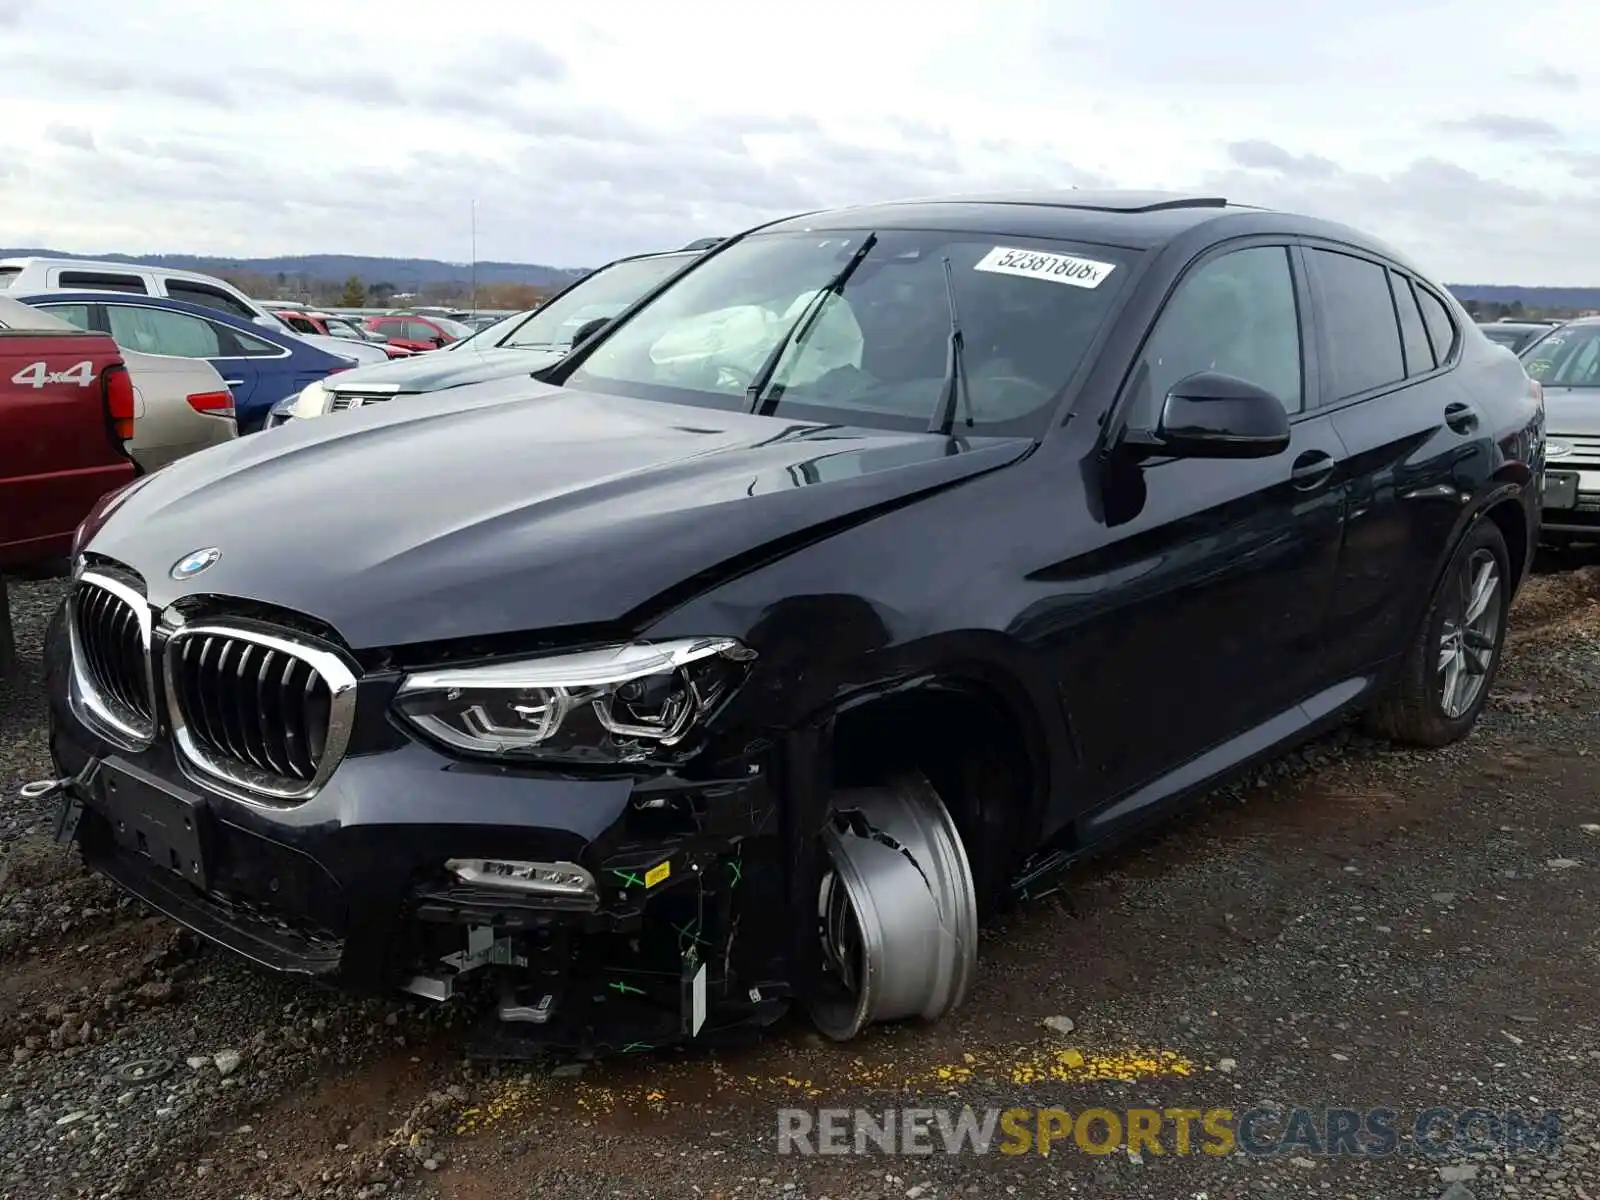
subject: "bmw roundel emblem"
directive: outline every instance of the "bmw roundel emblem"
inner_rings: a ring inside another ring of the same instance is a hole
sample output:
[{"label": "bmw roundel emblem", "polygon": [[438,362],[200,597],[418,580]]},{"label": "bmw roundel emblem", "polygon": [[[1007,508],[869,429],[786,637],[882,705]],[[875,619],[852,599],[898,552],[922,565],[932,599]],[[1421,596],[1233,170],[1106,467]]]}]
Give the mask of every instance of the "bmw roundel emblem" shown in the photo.
[{"label": "bmw roundel emblem", "polygon": [[221,552],[217,547],[194,550],[174,564],[170,572],[171,579],[182,581],[189,579],[207,570],[221,558]]}]

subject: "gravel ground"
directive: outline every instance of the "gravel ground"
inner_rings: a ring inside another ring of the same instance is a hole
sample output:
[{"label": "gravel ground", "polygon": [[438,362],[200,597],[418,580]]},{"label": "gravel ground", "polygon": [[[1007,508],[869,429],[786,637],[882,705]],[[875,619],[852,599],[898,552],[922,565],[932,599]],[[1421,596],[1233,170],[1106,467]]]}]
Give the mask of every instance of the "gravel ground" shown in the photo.
[{"label": "gravel ground", "polygon": [[[1590,767],[1600,742],[1600,571],[1582,568],[1534,579],[1514,610],[1515,639],[1480,731],[1444,752],[1402,752],[1349,733],[1326,739],[1217,794],[1191,817],[1075,872],[1062,889],[986,932],[981,979],[966,1007],[937,1027],[881,1029],[845,1049],[825,1044],[797,1022],[745,1054],[638,1058],[567,1075],[467,1066],[448,1010],[350,1001],[241,970],[90,877],[44,839],[40,818],[13,799],[19,783],[48,774],[34,676],[0,693],[0,1065],[0,1183],[0,1197],[103,1196],[577,1196],[830,1197],[834,1200],[1115,1193],[1187,1200],[1283,1195],[1600,1200],[1600,1006],[1592,987],[1599,961],[1600,788]],[[1486,1150],[1443,1157],[1174,1156],[1084,1153],[1064,1141],[1052,1155],[778,1156],[778,1108],[961,1107],[1393,1108],[1406,1117],[1432,1105],[1563,1112],[1563,1149],[1553,1158]],[[13,584],[21,652],[29,669],[60,584]]]}]

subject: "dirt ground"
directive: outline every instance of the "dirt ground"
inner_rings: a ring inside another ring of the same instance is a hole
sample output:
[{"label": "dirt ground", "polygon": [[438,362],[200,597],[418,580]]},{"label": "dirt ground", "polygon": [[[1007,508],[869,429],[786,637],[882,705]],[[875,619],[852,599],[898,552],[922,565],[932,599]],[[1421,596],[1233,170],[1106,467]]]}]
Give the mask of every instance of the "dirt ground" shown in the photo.
[{"label": "dirt ground", "polygon": [[[1328,738],[1224,789],[1159,833],[1076,869],[1061,889],[984,932],[979,982],[965,1007],[940,1025],[880,1028],[847,1047],[825,1043],[796,1018],[752,1051],[717,1055],[640,1056],[567,1075],[465,1064],[457,1027],[417,1004],[359,1005],[248,974],[118,898],[24,828],[11,832],[0,892],[0,1056],[0,1195],[129,1195],[154,1198],[400,1194],[456,1200],[520,1197],[896,1197],[1126,1195],[1204,1200],[1263,1195],[1354,1197],[1600,1197],[1600,996],[1600,779],[1600,569],[1582,565],[1534,578],[1514,609],[1514,637],[1482,726],[1463,744],[1436,752],[1399,751],[1349,732]],[[1083,1152],[1068,1139],[1046,1154],[778,1155],[779,1109],[961,1108],[1395,1109],[1561,1110],[1559,1155],[1463,1149],[1435,1158],[1405,1147],[1391,1156],[1200,1154]],[[136,1057],[170,1066],[169,1083],[104,1085],[94,1079]],[[209,1064],[217,1045],[236,1048],[242,1065]],[[1040,1024],[1059,1015],[1075,1026],[1064,1036]]]}]

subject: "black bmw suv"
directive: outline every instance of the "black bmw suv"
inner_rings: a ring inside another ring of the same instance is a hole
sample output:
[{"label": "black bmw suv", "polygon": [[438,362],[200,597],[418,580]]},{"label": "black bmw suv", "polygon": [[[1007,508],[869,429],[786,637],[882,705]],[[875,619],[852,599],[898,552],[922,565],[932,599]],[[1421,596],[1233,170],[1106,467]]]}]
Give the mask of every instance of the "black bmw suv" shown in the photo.
[{"label": "black bmw suv", "polygon": [[761,1026],[796,1004],[839,1040],[876,1021],[944,1015],[968,993],[982,915],[1238,768],[1357,713],[1397,740],[1438,746],[1467,734],[1484,703],[1537,532],[1544,403],[1515,358],[1489,343],[1447,292],[1389,247],[1342,226],[1204,197],[1075,191],[876,205],[791,218],[728,239],[542,375],[457,388],[435,405],[368,409],[195,455],[108,498],[79,530],[73,590],[46,649],[56,779],[31,790],[63,795],[60,829],[99,871],[205,936],[275,970],[438,997],[481,992],[497,1035],[516,1044],[621,1051]]}]

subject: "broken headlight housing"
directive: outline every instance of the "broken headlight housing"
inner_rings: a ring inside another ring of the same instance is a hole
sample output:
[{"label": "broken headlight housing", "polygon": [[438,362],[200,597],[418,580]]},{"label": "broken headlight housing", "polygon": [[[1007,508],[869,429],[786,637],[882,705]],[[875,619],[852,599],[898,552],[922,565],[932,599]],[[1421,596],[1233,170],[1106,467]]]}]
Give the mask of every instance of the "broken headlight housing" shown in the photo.
[{"label": "broken headlight housing", "polygon": [[708,637],[652,643],[637,643],[510,662],[426,671],[408,675],[397,692],[395,710],[412,728],[453,749],[475,754],[553,762],[607,764],[681,758],[685,741],[741,684],[756,653],[730,637]]}]

